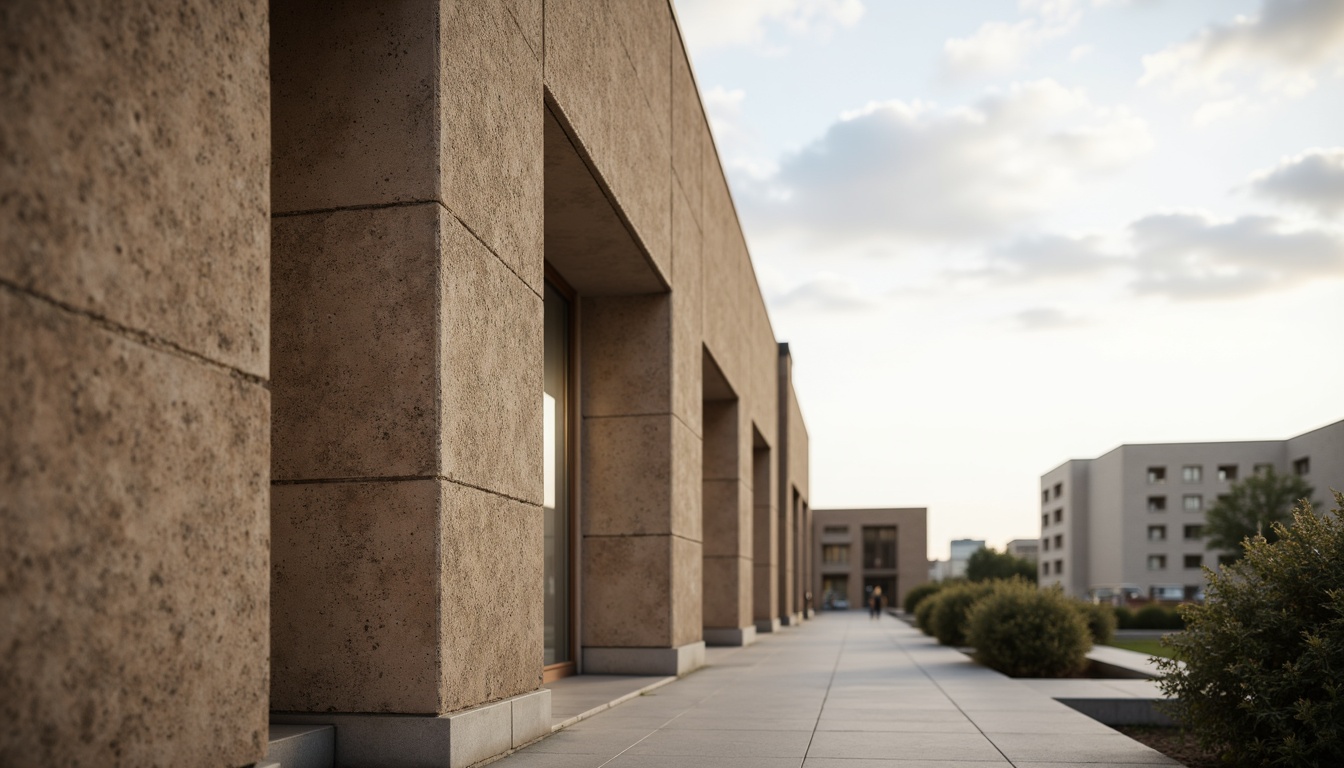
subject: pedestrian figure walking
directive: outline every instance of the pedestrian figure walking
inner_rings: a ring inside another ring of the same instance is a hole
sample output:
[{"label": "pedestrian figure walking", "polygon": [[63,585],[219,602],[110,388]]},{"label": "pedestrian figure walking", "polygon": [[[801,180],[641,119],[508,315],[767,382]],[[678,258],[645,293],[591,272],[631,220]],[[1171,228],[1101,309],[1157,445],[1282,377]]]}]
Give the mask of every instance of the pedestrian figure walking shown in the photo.
[{"label": "pedestrian figure walking", "polygon": [[871,595],[869,599],[870,615],[870,620],[876,620],[880,618],[884,600],[883,599],[881,586],[873,588]]}]

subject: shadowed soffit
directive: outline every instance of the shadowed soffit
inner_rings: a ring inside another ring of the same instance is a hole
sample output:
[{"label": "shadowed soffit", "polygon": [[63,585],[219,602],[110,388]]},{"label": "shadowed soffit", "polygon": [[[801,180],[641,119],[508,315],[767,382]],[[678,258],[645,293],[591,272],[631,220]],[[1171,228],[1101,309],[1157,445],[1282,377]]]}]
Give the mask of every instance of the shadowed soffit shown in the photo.
[{"label": "shadowed soffit", "polygon": [[702,348],[703,400],[735,400],[737,396],[721,369],[707,349]]},{"label": "shadowed soffit", "polygon": [[545,167],[544,186],[544,213],[545,259],[579,294],[590,296],[642,294],[666,292],[667,288],[654,269],[551,110],[545,111],[544,152]]}]

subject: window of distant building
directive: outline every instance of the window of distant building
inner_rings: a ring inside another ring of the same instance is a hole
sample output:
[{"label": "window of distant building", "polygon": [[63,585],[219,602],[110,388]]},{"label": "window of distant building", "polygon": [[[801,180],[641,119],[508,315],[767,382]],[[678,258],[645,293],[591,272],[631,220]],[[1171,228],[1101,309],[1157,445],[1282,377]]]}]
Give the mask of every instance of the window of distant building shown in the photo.
[{"label": "window of distant building", "polygon": [[1046,489],[1042,489],[1041,493],[1042,501],[1043,505],[1048,503],[1050,498],[1049,493],[1049,488]]},{"label": "window of distant building", "polygon": [[897,530],[895,526],[863,526],[863,568],[868,569],[897,569],[896,549],[897,537]]},{"label": "window of distant building", "polygon": [[1056,575],[1062,575],[1064,568],[1064,560],[1056,560],[1054,568]]},{"label": "window of distant building", "polygon": [[1054,546],[1057,550],[1062,548],[1063,544],[1063,534],[1056,534],[1054,537]]},{"label": "window of distant building", "polygon": [[1219,465],[1217,471],[1217,477],[1220,482],[1229,482],[1236,481],[1238,477],[1238,469],[1237,465]]},{"label": "window of distant building", "polygon": [[1042,562],[1041,567],[1041,571],[1043,575],[1050,575],[1050,565],[1048,561],[1046,562]]},{"label": "window of distant building", "polygon": [[1054,519],[1055,523],[1062,523],[1063,513],[1063,509],[1059,508],[1054,511]]},{"label": "window of distant building", "polygon": [[1050,551],[1050,539],[1047,537],[1042,539],[1042,547],[1043,551]]},{"label": "window of distant building", "polygon": [[1310,461],[1309,457],[1303,457],[1294,461],[1292,466],[1294,474],[1301,476],[1308,474],[1310,471]]},{"label": "window of distant building", "polygon": [[1198,494],[1187,494],[1183,496],[1183,509],[1186,511],[1198,511],[1203,510],[1202,495]]},{"label": "window of distant building", "polygon": [[1162,570],[1166,570],[1166,556],[1159,554],[1152,554],[1147,556],[1147,570],[1151,571]]},{"label": "window of distant building", "polygon": [[1178,585],[1162,585],[1150,587],[1150,596],[1152,600],[1163,601],[1176,601],[1184,599],[1185,587]]},{"label": "window of distant building", "polygon": [[849,545],[845,544],[827,544],[823,546],[823,563],[826,565],[847,565],[849,562]]},{"label": "window of distant building", "polygon": [[1063,493],[1063,482],[1057,483],[1053,486],[1053,495],[1056,500],[1061,497]]},{"label": "window of distant building", "polygon": [[828,525],[823,527],[823,535],[849,535],[849,527],[844,525]]},{"label": "window of distant building", "polygon": [[1048,527],[1050,519],[1049,514],[1042,514],[1042,528]]},{"label": "window of distant building", "polygon": [[1148,539],[1150,541],[1166,541],[1166,525],[1151,525],[1147,527]]},{"label": "window of distant building", "polygon": [[1149,512],[1162,512],[1166,511],[1167,505],[1167,500],[1165,496],[1149,496],[1147,500],[1147,508]]},{"label": "window of distant building", "polygon": [[1203,558],[1202,554],[1186,554],[1183,559],[1184,568],[1189,569],[1199,569],[1203,563]]},{"label": "window of distant building", "polygon": [[1185,525],[1183,529],[1183,537],[1188,540],[1198,540],[1203,538],[1203,525],[1197,524]]},{"label": "window of distant building", "polygon": [[1197,483],[1202,482],[1202,466],[1196,465],[1187,465],[1182,468],[1182,478],[1184,483]]},{"label": "window of distant building", "polygon": [[1254,465],[1253,472],[1256,474],[1262,474],[1273,469],[1273,465],[1268,463],[1258,463]]},{"label": "window of distant building", "polygon": [[1166,467],[1160,466],[1153,466],[1147,468],[1147,484],[1157,484],[1164,483],[1166,479]]}]

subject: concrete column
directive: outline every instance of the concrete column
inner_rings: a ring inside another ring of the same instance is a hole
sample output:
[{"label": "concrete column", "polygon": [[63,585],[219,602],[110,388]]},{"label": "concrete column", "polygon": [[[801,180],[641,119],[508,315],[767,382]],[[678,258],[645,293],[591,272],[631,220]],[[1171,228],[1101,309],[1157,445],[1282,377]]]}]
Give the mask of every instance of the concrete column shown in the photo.
[{"label": "concrete column", "polygon": [[[522,28],[501,4],[436,2],[359,3],[306,0],[273,4],[271,50],[274,97],[273,354],[272,709],[315,714],[375,743],[392,719],[338,713],[390,713],[431,715],[429,741],[456,765],[499,754],[520,736],[509,713],[532,712],[540,722],[548,699],[537,691],[542,668],[542,98],[540,58]],[[360,747],[351,740],[341,751],[356,755]]]},{"label": "concrete column", "polygon": [[665,294],[584,298],[581,303],[582,449],[581,507],[582,549],[582,662],[586,673],[682,674],[703,664],[702,618],[701,439],[672,411],[672,296]]},{"label": "concrete column", "polygon": [[786,489],[787,496],[779,499],[778,520],[779,533],[778,544],[778,574],[779,588],[777,608],[781,623],[787,626],[797,623],[794,607],[795,587],[794,572],[796,551],[796,498],[790,489]]},{"label": "concrete column", "polygon": [[266,5],[252,0],[223,0],[213,4],[13,1],[0,5],[0,71],[4,72],[0,167],[0,470],[0,646],[3,650],[0,765],[245,765],[263,757],[267,735],[269,372],[268,359],[269,95],[266,64]]},{"label": "concrete column", "polygon": [[704,553],[704,636],[708,645],[739,646],[749,644],[755,640],[752,599],[752,518],[751,487],[741,475],[739,427],[739,404],[737,400],[706,400],[704,406],[703,513]]},{"label": "concrete column", "polygon": [[769,447],[763,445],[753,448],[753,569],[754,573],[753,590],[754,619],[758,633],[778,631],[780,624],[778,605],[779,583],[778,556],[779,552],[778,541],[780,529],[776,518],[773,494],[774,485],[772,476],[774,465]]}]

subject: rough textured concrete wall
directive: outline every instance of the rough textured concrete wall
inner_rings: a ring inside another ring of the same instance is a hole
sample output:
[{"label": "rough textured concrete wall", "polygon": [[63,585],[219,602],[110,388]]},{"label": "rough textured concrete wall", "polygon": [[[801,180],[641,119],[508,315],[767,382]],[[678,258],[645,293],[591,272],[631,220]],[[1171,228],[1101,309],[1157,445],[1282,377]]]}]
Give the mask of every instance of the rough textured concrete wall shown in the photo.
[{"label": "rough textured concrete wall", "polygon": [[240,766],[262,757],[267,733],[268,501],[268,323],[269,107],[265,4],[241,1],[204,5],[154,2],[20,3],[0,4],[0,323],[5,384],[0,390],[0,532],[1,764]]},{"label": "rough textured concrete wall", "polygon": [[740,628],[752,625],[752,488],[748,478],[741,475],[738,400],[713,400],[704,402],[703,501],[704,529],[704,626],[715,628]]},{"label": "rough textured concrete wall", "polygon": [[539,5],[404,2],[281,2],[273,6],[273,79],[275,92],[274,475],[274,710],[443,713],[533,690],[540,681],[542,650],[541,380],[542,340],[542,115]]}]

